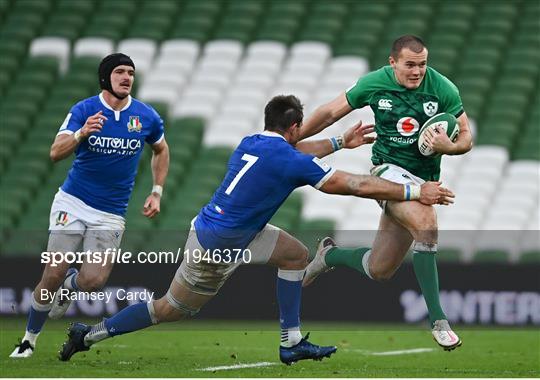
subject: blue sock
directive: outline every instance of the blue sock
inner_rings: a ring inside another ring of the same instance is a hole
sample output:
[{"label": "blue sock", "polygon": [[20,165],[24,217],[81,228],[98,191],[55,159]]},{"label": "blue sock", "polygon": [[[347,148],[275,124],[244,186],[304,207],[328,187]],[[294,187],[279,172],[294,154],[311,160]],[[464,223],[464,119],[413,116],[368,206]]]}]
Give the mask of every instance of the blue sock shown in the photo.
[{"label": "blue sock", "polygon": [[287,329],[300,326],[300,311],[302,287],[302,280],[305,270],[284,270],[278,269],[277,286],[277,297],[280,313],[280,325],[282,329]]},{"label": "blue sock", "polygon": [[26,331],[33,334],[38,334],[41,330],[48,316],[48,314],[53,304],[39,304],[35,299],[32,293],[32,300],[27,323]]},{"label": "blue sock", "polygon": [[111,336],[115,336],[143,329],[154,324],[150,315],[147,303],[137,303],[139,304],[132,305],[125,308],[110,318],[105,320],[105,326],[110,337]]}]

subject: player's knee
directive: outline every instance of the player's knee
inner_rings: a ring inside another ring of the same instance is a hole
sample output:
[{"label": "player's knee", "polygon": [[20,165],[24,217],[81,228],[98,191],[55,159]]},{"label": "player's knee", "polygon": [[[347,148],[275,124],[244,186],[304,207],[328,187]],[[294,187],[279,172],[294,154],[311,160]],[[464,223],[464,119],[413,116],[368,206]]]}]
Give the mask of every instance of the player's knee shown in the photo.
[{"label": "player's knee", "polygon": [[166,322],[171,322],[180,320],[185,318],[187,316],[172,306],[165,297],[160,298],[160,299],[153,302],[154,314],[155,319],[157,323]]},{"label": "player's knee", "polygon": [[437,231],[438,225],[437,227],[437,222],[436,217],[433,216],[435,215],[423,215],[425,216],[418,217],[412,224],[412,225],[415,230],[424,231]]},{"label": "player's knee", "polygon": [[46,289],[50,291],[56,291],[63,282],[67,271],[67,268],[60,266],[52,267],[54,266],[47,266],[37,287],[41,289]]},{"label": "player's knee", "polygon": [[414,232],[414,236],[416,241],[436,241],[438,234],[438,226],[435,211],[430,209],[429,211],[422,214],[415,218],[415,220],[411,222]]},{"label": "player's knee", "polygon": [[56,291],[60,285],[61,285],[65,278],[65,273],[61,271],[54,271],[47,273],[42,279],[39,285],[41,288],[46,289],[50,291]]},{"label": "player's knee", "polygon": [[309,252],[308,248],[303,244],[301,244],[301,246],[298,252],[297,263],[299,266],[303,267],[307,266],[308,262]]},{"label": "player's knee", "polygon": [[161,315],[162,320],[159,321],[174,321],[191,317],[195,316],[199,312],[200,308],[195,307],[174,295],[170,288],[165,296],[160,300],[160,304],[163,303],[162,306],[163,307]]},{"label": "player's knee", "polygon": [[108,278],[108,275],[100,273],[85,273],[81,272],[77,279],[77,283],[80,289],[84,291],[93,292],[101,290],[104,286]]},{"label": "player's knee", "polygon": [[386,268],[370,268],[370,274],[372,279],[379,282],[385,282],[390,280],[393,276],[395,272],[395,270]]}]

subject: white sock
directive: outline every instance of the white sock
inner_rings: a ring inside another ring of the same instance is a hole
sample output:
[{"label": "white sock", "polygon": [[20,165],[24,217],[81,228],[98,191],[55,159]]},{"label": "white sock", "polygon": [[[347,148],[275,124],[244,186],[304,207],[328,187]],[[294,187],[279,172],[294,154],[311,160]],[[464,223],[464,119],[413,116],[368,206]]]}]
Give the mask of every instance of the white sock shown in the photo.
[{"label": "white sock", "polygon": [[40,333],[32,333],[28,331],[26,331],[22,341],[23,342],[26,340],[28,340],[30,344],[34,347],[36,346],[36,342],[38,337]]},{"label": "white sock", "polygon": [[373,279],[370,273],[369,268],[369,258],[371,255],[372,251],[370,250],[363,255],[362,260],[362,265],[365,272],[367,276],[371,279]]},{"label": "white sock", "polygon": [[75,272],[75,273],[69,276],[64,280],[63,287],[70,290],[74,290],[78,291],[79,289],[77,283],[78,272]]},{"label": "white sock", "polygon": [[95,343],[96,343],[109,337],[110,337],[109,333],[106,328],[105,325],[104,321],[101,322],[97,324],[96,325],[95,324],[84,338],[84,344],[88,347]]},{"label": "white sock", "polygon": [[299,343],[301,341],[302,337],[300,330],[300,329],[299,325],[298,327],[294,327],[286,329],[281,329],[281,340],[280,345],[283,347],[292,347]]}]

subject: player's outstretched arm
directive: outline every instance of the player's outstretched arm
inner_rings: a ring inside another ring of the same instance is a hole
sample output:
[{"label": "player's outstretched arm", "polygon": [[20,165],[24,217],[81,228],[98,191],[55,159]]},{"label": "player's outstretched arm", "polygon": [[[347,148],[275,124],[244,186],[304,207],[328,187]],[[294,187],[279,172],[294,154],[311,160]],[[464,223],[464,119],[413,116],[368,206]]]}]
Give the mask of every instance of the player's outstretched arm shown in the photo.
[{"label": "player's outstretched arm", "polygon": [[50,153],[50,157],[53,162],[59,161],[71,155],[82,140],[87,138],[90,134],[101,131],[104,121],[108,119],[100,111],[89,117],[81,128],[72,134],[58,134],[51,147]]},{"label": "player's outstretched arm", "polygon": [[361,120],[359,123],[349,129],[341,136],[334,137],[330,139],[303,141],[296,144],[296,149],[304,153],[313,155],[319,158],[324,157],[342,148],[351,149],[358,147],[365,144],[370,144],[375,141],[375,137],[366,136],[374,131],[374,125],[362,125]]},{"label": "player's outstretched arm", "polygon": [[165,182],[168,171],[170,158],[168,145],[164,139],[157,143],[152,145],[153,154],[151,164],[154,185],[151,193],[145,201],[143,208],[143,215],[149,218],[152,218],[160,212],[160,202],[162,194],[162,190]]},{"label": "player's outstretched arm", "polygon": [[449,190],[441,186],[441,182],[427,182],[420,186],[416,185],[403,185],[395,183],[376,177],[368,175],[357,175],[341,171],[336,171],[325,183],[320,189],[321,191],[332,194],[349,195],[380,200],[392,200],[396,201],[417,200],[426,205],[440,204],[447,205],[453,203],[454,194]]},{"label": "player's outstretched arm", "polygon": [[318,133],[352,111],[352,107],[348,103],[345,93],[342,93],[335,99],[317,108],[301,128],[300,135],[300,140],[314,135]]}]

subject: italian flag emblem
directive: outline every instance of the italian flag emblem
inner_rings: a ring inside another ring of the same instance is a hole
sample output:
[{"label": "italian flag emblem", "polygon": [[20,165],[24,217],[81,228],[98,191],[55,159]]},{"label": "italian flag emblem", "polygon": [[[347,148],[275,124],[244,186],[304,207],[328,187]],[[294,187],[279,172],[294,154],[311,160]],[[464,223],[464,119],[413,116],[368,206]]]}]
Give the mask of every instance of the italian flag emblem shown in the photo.
[{"label": "italian flag emblem", "polygon": [[68,213],[64,211],[60,211],[57,216],[56,221],[56,226],[60,225],[64,226],[67,224],[68,220]]},{"label": "italian flag emblem", "polygon": [[139,116],[129,116],[129,121],[127,125],[128,131],[131,132],[140,132],[142,128],[142,124],[139,119]]}]

